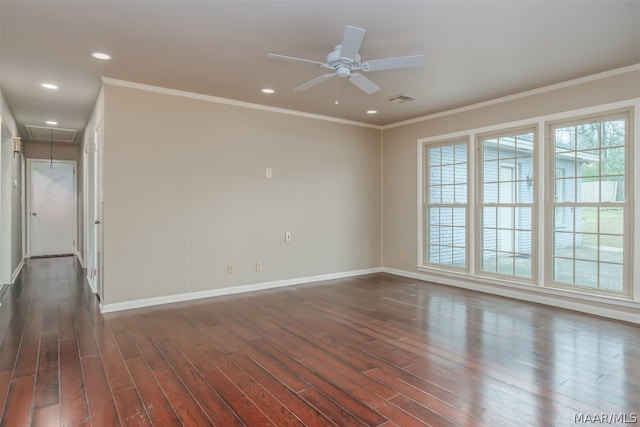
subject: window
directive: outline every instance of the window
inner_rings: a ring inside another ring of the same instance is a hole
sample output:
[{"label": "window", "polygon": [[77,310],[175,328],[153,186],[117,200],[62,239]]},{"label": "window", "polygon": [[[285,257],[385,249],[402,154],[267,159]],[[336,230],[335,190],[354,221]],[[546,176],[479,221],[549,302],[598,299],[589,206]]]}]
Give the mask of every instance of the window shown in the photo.
[{"label": "window", "polygon": [[425,192],[423,204],[423,229],[426,234],[423,263],[462,269],[467,269],[467,246],[468,190],[468,143],[463,141],[445,143],[433,146],[425,146],[424,152],[426,169],[425,178]]},{"label": "window", "polygon": [[493,274],[531,279],[533,270],[532,265],[533,224],[534,156],[533,150],[535,134],[534,130],[525,130],[501,135],[484,135],[477,140],[481,151],[479,158],[480,186],[481,192],[479,208],[481,237],[481,248],[479,252],[479,270],[484,274]]},{"label": "window", "polygon": [[606,111],[581,117],[563,114],[561,119],[552,122],[528,121],[436,138],[420,140],[422,178],[420,189],[421,267],[426,270],[437,268],[458,279],[467,274],[481,282],[508,286],[512,284],[567,290],[593,295],[633,298],[633,220],[635,216],[632,192],[634,158],[632,139],[632,109],[624,106],[624,110]]},{"label": "window", "polygon": [[628,115],[624,114],[571,123],[556,124],[549,128],[553,150],[553,163],[555,170],[554,196],[550,212],[553,216],[551,280],[555,284],[607,293],[629,293],[625,278],[625,262],[628,245],[627,221],[630,216],[630,207],[626,190],[630,174],[627,167],[628,149]]}]

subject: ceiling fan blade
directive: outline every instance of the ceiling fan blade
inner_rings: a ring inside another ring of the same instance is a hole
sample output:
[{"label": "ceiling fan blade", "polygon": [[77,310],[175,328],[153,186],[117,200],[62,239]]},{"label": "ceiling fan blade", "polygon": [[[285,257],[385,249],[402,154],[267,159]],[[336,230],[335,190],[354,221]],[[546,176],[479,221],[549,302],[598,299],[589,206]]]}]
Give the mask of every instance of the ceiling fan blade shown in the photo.
[{"label": "ceiling fan blade", "polygon": [[303,91],[308,89],[334,76],[337,73],[329,73],[320,76],[309,81],[295,88],[294,91]]},{"label": "ceiling fan blade", "polygon": [[366,31],[360,28],[352,26],[346,26],[341,46],[339,57],[348,59],[351,61],[355,61],[356,57],[360,48]]},{"label": "ceiling fan blade", "polygon": [[365,76],[359,73],[352,73],[349,78],[349,81],[363,91],[370,95],[380,90],[380,87],[379,87]]},{"label": "ceiling fan blade", "polygon": [[283,60],[293,62],[308,63],[322,66],[326,65],[325,63],[306,59],[287,56],[276,54],[271,54],[271,53],[267,55],[267,56],[274,59]]},{"label": "ceiling fan blade", "polygon": [[411,56],[407,56],[390,58],[368,61],[361,65],[361,69],[366,72],[375,71],[395,69],[417,67],[423,66],[425,62],[425,58],[424,55],[415,55]]}]

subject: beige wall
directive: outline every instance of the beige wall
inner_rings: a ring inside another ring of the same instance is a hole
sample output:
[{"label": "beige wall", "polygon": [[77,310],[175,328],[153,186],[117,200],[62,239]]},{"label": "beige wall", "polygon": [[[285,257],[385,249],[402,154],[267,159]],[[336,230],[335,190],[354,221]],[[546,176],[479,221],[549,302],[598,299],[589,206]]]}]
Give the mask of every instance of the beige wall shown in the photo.
[{"label": "beige wall", "polygon": [[[379,267],[381,263],[381,210],[380,131],[376,129],[229,105],[106,84],[104,88],[104,289],[103,302],[107,304],[149,298]],[[284,243],[284,232],[292,232],[292,242]],[[273,169],[272,179],[265,178],[265,168]],[[263,262],[263,271],[255,272],[256,261]],[[227,264],[233,264],[234,272],[227,274]]]},{"label": "beige wall", "polygon": [[23,260],[22,217],[23,190],[22,175],[24,164],[24,159],[22,155],[14,154],[12,150],[12,138],[20,136],[14,119],[0,91],[0,139],[1,143],[0,152],[0,291],[3,284],[11,283],[13,277],[17,272]]},{"label": "beige wall", "polygon": [[541,91],[532,95],[461,112],[442,116],[402,126],[386,128],[383,132],[383,190],[384,198],[383,221],[383,265],[387,267],[416,273],[418,236],[417,231],[417,182],[418,178],[417,161],[417,143],[418,139],[528,119],[583,108],[640,97],[640,72],[634,71],[547,91]]}]

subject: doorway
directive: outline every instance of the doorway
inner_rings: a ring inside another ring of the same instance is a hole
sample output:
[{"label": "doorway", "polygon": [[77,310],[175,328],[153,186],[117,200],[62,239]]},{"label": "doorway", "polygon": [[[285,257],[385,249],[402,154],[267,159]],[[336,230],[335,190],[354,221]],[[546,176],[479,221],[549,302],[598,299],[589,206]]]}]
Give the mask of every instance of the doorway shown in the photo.
[{"label": "doorway", "polygon": [[28,159],[28,189],[29,193],[27,215],[28,252],[30,257],[44,256],[73,255],[76,251],[77,228],[76,189],[76,161],[56,161]]}]

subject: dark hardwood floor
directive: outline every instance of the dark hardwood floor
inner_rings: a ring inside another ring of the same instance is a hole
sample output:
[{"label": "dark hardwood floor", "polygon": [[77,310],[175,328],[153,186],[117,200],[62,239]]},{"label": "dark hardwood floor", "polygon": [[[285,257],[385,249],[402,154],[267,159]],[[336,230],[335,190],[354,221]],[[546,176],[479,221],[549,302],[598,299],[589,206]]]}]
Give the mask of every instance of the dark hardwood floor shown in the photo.
[{"label": "dark hardwood floor", "polygon": [[28,260],[16,284],[3,295],[0,315],[0,426],[111,426],[122,425],[255,426],[326,425],[349,426],[559,426],[592,425],[593,417],[606,415],[616,425],[633,424],[640,411],[640,330],[638,326],[382,274],[101,315],[75,257]]}]

